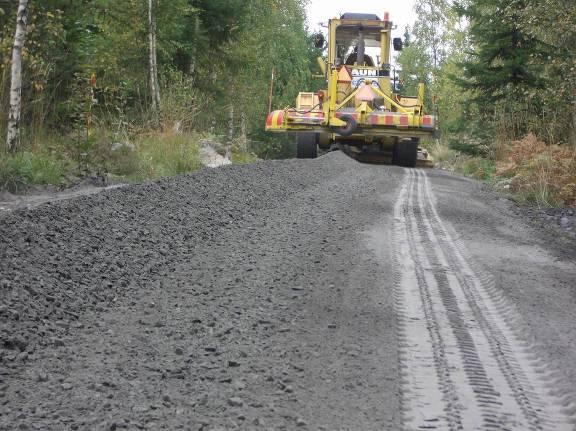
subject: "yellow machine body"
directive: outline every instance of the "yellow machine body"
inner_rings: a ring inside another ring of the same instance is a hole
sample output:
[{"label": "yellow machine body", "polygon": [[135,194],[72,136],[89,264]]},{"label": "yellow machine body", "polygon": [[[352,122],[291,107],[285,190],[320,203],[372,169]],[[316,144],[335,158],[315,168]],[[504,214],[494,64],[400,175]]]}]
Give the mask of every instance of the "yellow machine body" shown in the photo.
[{"label": "yellow machine body", "polygon": [[[419,87],[418,94],[412,97],[401,96],[393,91],[391,72],[392,23],[386,15],[382,21],[377,15],[346,13],[339,19],[329,20],[327,59],[318,59],[328,88],[317,93],[302,92],[298,95],[295,106],[270,112],[266,122],[266,130],[273,132],[293,132],[304,135],[299,141],[314,140],[314,144],[326,149],[336,145],[360,160],[373,161],[394,161],[394,155],[403,151],[399,146],[409,142],[412,147],[420,138],[432,136],[436,129],[436,118],[426,113],[424,102],[425,89],[423,83]],[[413,165],[410,160],[398,164]],[[400,44],[400,40],[394,40],[394,45]],[[313,144],[304,142],[308,146]]]}]

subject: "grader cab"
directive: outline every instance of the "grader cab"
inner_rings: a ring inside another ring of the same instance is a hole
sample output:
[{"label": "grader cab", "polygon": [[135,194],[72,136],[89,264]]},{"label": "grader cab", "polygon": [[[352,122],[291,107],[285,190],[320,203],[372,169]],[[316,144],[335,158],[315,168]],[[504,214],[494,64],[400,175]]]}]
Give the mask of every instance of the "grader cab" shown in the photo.
[{"label": "grader cab", "polygon": [[[426,153],[418,150],[420,138],[434,136],[436,129],[436,118],[426,113],[424,102],[424,84],[419,85],[418,94],[413,97],[402,96],[394,91],[391,75],[391,48],[402,50],[402,39],[392,39],[392,23],[387,12],[382,20],[377,15],[367,14],[345,13],[340,18],[329,20],[327,59],[319,58],[319,64],[328,85],[326,90],[299,93],[295,107],[269,112],[265,130],[273,132],[294,132],[297,137],[297,157],[302,158],[316,158],[318,153],[318,148],[328,150],[336,147],[356,159],[367,162],[388,163],[409,167],[427,163]],[[319,46],[324,44],[323,37],[319,36]]]}]

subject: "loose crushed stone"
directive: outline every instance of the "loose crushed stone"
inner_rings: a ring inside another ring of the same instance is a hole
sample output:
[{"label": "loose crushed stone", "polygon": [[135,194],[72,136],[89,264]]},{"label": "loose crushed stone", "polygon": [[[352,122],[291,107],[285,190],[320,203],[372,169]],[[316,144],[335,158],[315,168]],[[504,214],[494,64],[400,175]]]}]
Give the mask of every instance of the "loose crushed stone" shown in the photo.
[{"label": "loose crushed stone", "polygon": [[390,265],[370,250],[363,235],[378,220],[389,216],[391,195],[381,187],[386,182],[392,190],[400,178],[394,169],[361,165],[338,153],[315,160],[263,162],[248,166],[229,166],[151,183],[110,190],[94,195],[46,204],[30,210],[15,210],[0,217],[0,429],[182,429],[205,430],[236,429],[374,429],[398,423],[395,331],[391,287],[384,279]]},{"label": "loose crushed stone", "polygon": [[[26,429],[41,430],[230,430],[345,430],[400,429],[398,354],[392,278],[395,251],[390,242],[394,200],[406,173],[398,167],[362,165],[336,152],[315,160],[266,161],[247,166],[228,166],[146,184],[131,186],[0,214],[0,430]],[[558,370],[567,388],[576,386],[576,324],[572,316],[576,302],[575,243],[569,235],[575,219],[569,211],[553,216],[536,230],[530,220],[537,218],[473,181],[431,171],[430,177],[443,219],[454,227],[474,258],[490,273],[521,315],[529,337],[544,348],[538,353]]]}]

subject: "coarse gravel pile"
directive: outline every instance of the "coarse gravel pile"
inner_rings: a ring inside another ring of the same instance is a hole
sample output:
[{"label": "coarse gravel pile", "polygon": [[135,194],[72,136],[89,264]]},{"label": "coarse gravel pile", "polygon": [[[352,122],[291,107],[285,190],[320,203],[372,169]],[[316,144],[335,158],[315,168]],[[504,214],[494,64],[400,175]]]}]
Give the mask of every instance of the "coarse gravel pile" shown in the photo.
[{"label": "coarse gravel pile", "polygon": [[[178,430],[351,430],[400,429],[403,394],[395,300],[397,251],[392,240],[397,216],[394,207],[412,172],[398,167],[360,164],[337,152],[312,160],[266,161],[247,166],[230,166],[36,206],[0,213],[0,430]],[[478,263],[495,276],[495,282],[517,307],[539,343],[546,347],[539,352],[564,372],[566,386],[573,386],[576,351],[574,318],[574,241],[564,237],[569,227],[562,227],[558,236],[547,227],[574,222],[571,211],[549,213],[540,227],[532,222],[543,219],[478,182],[436,171],[427,172],[441,218],[454,227]]]},{"label": "coarse gravel pile", "polygon": [[402,170],[361,165],[341,154],[330,154],[315,160],[266,161],[247,166],[230,166],[141,185],[131,186],[0,215],[0,430],[24,429],[45,430],[187,429],[209,431],[233,429],[371,429],[398,421],[395,335],[391,283],[381,281],[390,270],[388,258],[382,259],[366,248],[363,232],[388,213],[395,193],[382,193],[384,183],[393,191],[402,177]]},{"label": "coarse gravel pile", "polygon": [[[99,311],[114,303],[119,296],[134,294],[178,255],[188,252],[197,241],[218,241],[218,232],[245,218],[256,216],[260,209],[274,206],[278,197],[296,192],[306,184],[320,180],[323,169],[305,170],[296,175],[297,161],[259,163],[249,167],[231,166],[216,171],[204,170],[190,175],[104,192],[97,195],[44,205],[31,211],[23,210],[4,215],[0,221],[0,363],[4,366],[35,351],[39,346],[62,343],[62,335],[68,326],[74,326],[80,315],[88,310]],[[325,159],[318,164],[331,164],[336,169],[334,162]]]}]

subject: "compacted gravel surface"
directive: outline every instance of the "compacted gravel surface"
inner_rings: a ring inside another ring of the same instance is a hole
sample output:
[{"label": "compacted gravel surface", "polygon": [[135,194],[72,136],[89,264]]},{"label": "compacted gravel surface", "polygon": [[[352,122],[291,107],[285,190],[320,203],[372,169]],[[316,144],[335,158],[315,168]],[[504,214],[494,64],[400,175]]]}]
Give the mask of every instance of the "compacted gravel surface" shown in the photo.
[{"label": "compacted gravel surface", "polygon": [[[318,159],[264,162],[249,166],[229,166],[147,184],[131,186],[0,214],[0,429],[60,430],[171,429],[210,430],[329,430],[469,429],[573,429],[573,408],[570,388],[576,386],[576,288],[575,243],[570,237],[558,239],[524,221],[510,202],[484,190],[479,183],[439,172],[359,164],[343,155],[333,153]],[[471,353],[480,374],[488,376],[498,391],[490,392],[478,382],[466,364]],[[469,424],[478,415],[477,428]]]}]

